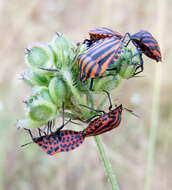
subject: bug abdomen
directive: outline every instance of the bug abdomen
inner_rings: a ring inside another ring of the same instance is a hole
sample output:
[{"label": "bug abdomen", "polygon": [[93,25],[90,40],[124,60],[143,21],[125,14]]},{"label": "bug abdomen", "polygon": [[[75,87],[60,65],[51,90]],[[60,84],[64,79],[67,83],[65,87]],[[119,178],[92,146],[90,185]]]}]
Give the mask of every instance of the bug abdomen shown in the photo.
[{"label": "bug abdomen", "polygon": [[48,139],[44,138],[43,141],[41,141],[37,143],[43,150],[45,152],[50,155],[53,155],[60,152],[67,152],[75,149],[80,146],[83,142],[84,141],[84,137],[82,133],[83,132],[77,132],[70,130],[64,130],[60,131],[59,135],[50,136]]}]

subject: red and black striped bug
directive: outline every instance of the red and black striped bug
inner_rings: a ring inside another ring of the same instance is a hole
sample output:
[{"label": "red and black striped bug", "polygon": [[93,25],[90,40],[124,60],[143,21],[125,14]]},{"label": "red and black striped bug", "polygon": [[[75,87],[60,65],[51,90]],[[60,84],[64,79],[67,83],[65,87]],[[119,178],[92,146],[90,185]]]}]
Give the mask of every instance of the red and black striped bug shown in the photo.
[{"label": "red and black striped bug", "polygon": [[[31,137],[33,142],[40,146],[43,150],[45,152],[50,155],[53,155],[60,152],[67,152],[75,149],[81,145],[83,143],[84,139],[83,133],[82,131],[78,132],[70,130],[62,130],[63,128],[70,120],[65,123],[64,122],[64,104],[63,107],[63,121],[62,126],[58,128],[55,132],[52,132],[51,128],[52,126],[52,121],[49,121],[48,124],[47,133],[44,132],[44,135],[42,136],[40,128],[39,131],[39,137],[33,137],[33,136],[30,129],[27,129],[25,128],[29,133]],[[23,146],[29,144],[28,142],[27,144],[21,146]],[[49,133],[50,131],[50,135]]]},{"label": "red and black striped bug", "polygon": [[[89,124],[87,128],[83,130],[83,133],[84,137],[92,136],[96,136],[111,130],[119,126],[121,122],[122,112],[124,109],[129,112],[138,117],[133,111],[126,108],[123,108],[122,104],[121,104],[114,109],[112,109],[112,104],[111,100],[110,95],[107,91],[104,90],[108,97],[110,106],[109,107],[109,112],[107,113],[103,110],[96,110],[87,106],[83,105],[80,105],[88,109],[92,110],[98,113],[102,113],[100,114],[94,115],[94,116],[90,118],[85,122],[89,122]],[[95,119],[93,118],[98,117]],[[95,120],[92,120],[93,119]]]},{"label": "red and black striped bug", "polygon": [[84,40],[84,43],[89,47],[98,40],[109,37],[118,37],[120,40],[122,37],[123,36],[119,33],[108,28],[104,27],[97,27],[88,31],[90,38],[91,39],[88,39]]},{"label": "red and black striped bug", "polygon": [[115,37],[106,37],[108,38],[101,39],[97,41],[85,51],[85,53],[79,56],[78,59],[78,63],[80,79],[83,82],[87,80],[89,77],[91,80],[90,89],[92,90],[93,83],[93,79],[98,77],[99,78],[103,77],[103,74],[107,69],[111,69],[111,66],[117,61],[121,54],[123,46],[123,38],[121,41],[119,38]]},{"label": "red and black striped bug", "polygon": [[157,41],[155,39],[148,31],[144,30],[140,30],[140,31],[132,35],[131,34],[131,39],[134,44],[138,49],[139,47],[142,53],[143,53],[150,58],[156,60],[157,62],[162,61],[162,57],[161,55],[160,48]]},{"label": "red and black striped bug", "polygon": [[[103,74],[106,70],[114,70],[117,68],[111,68],[112,64],[118,60],[122,51],[123,46],[127,46],[131,40],[138,52],[130,58],[131,64],[133,58],[139,54],[140,64],[136,67],[133,77],[143,71],[143,62],[142,53],[153,59],[157,61],[161,61],[161,54],[159,46],[157,42],[153,36],[146,30],[142,30],[135,34],[131,35],[128,32],[123,36],[119,33],[107,28],[103,27],[99,27],[89,31],[90,39],[86,39],[84,42],[88,48],[85,53],[78,57],[78,63],[80,74],[80,80],[83,82],[89,78],[91,79],[90,89],[92,89],[93,79],[97,77],[101,78]],[[129,39],[125,45],[125,40],[128,35]],[[140,71],[137,70],[140,69]]]},{"label": "red and black striped bug", "polygon": [[[83,131],[83,133],[85,137],[92,136],[100,135],[101,134],[111,130],[119,126],[119,125],[121,121],[122,110],[123,110],[122,104],[117,107],[114,109],[112,109],[112,104],[111,100],[110,95],[106,90],[105,92],[107,93],[110,105],[109,108],[109,112],[107,113],[103,110],[97,110],[89,107],[85,105],[81,105],[88,109],[92,110],[98,113],[102,113],[100,114],[94,115],[94,116],[90,118],[85,122],[89,123],[88,127]],[[93,118],[98,117],[95,119]]]},{"label": "red and black striped bug", "polygon": [[[140,61],[140,65],[136,67],[135,71],[133,75],[133,76],[138,74],[142,72],[143,70],[143,64],[142,53],[149,57],[150,58],[156,60],[158,62],[162,60],[161,51],[160,53],[160,48],[157,41],[155,39],[148,31],[144,30],[140,30],[140,31],[132,35],[130,33],[126,33],[125,36],[127,36],[128,34],[129,40],[126,45],[127,46],[131,40],[133,44],[136,48],[138,52],[139,53],[137,53],[131,57],[131,61],[132,63],[132,59],[136,56],[139,55]],[[140,71],[136,71],[139,69],[140,69]]]}]

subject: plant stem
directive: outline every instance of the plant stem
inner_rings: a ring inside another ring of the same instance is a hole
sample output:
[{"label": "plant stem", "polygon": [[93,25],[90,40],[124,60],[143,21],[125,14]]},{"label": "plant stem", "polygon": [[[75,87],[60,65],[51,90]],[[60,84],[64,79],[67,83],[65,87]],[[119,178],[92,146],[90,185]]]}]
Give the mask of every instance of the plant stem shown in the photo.
[{"label": "plant stem", "polygon": [[[111,184],[113,190],[119,190],[118,184],[114,173],[111,166],[110,162],[106,154],[105,150],[104,145],[100,136],[95,136],[94,138],[98,148],[100,155],[101,158],[103,162],[107,175]],[[98,108],[99,110],[102,109],[102,108],[105,104],[108,99],[106,95],[105,97],[99,105]]]},{"label": "plant stem", "polygon": [[107,155],[106,155],[104,146],[102,140],[100,136],[95,136],[94,138],[98,147],[99,152],[105,168],[107,175],[112,186],[112,189],[115,190],[119,190],[119,189],[115,175],[113,172],[110,162],[108,159]]}]

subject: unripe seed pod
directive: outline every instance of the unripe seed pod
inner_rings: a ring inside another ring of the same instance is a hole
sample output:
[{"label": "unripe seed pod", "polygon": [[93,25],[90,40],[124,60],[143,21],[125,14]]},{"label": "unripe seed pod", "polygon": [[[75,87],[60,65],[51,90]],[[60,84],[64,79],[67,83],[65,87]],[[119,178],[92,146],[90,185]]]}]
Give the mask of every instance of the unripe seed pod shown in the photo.
[{"label": "unripe seed pod", "polygon": [[41,88],[36,88],[33,93],[26,101],[26,110],[27,114],[26,115],[29,120],[33,122],[38,122],[45,123],[50,120],[54,119],[56,116],[57,105],[53,104],[52,100],[49,94],[49,91],[47,87],[39,87]]},{"label": "unripe seed pod", "polygon": [[42,74],[36,73],[33,72],[32,80],[35,81],[36,85],[43,86],[48,86],[49,82],[51,78],[48,76]]},{"label": "unripe seed pod", "polygon": [[67,87],[64,81],[59,77],[55,77],[52,79],[51,80],[49,84],[49,92],[53,102],[59,107],[61,107],[62,103],[63,102],[64,102],[67,96]]},{"label": "unripe seed pod", "polygon": [[27,115],[27,116],[31,121],[40,122],[48,122],[50,120],[54,119],[56,114],[56,107],[51,103],[47,101],[39,100],[37,102],[36,100],[32,106],[31,106]]},{"label": "unripe seed pod", "polygon": [[50,75],[52,75],[52,73],[44,70],[39,69],[42,68],[50,69],[53,68],[54,59],[55,59],[53,54],[49,47],[45,46],[41,44],[36,44],[29,48],[27,53],[25,57],[25,61],[29,68],[33,71],[37,73],[46,73]]},{"label": "unripe seed pod", "polygon": [[26,70],[22,75],[22,78],[27,85],[31,87],[33,87],[37,85],[40,86],[48,86],[48,84],[50,79],[51,78],[47,76],[42,74],[35,73],[30,70]]},{"label": "unripe seed pod", "polygon": [[53,103],[49,92],[49,88],[47,87],[36,87],[34,90],[34,92],[37,96],[42,98],[42,99],[51,102],[49,103]]},{"label": "unripe seed pod", "polygon": [[69,66],[69,65],[73,59],[75,55],[74,52],[75,44],[71,42],[61,34],[59,34],[55,36],[51,43],[52,44],[50,44],[56,55],[57,60],[55,64],[57,69],[61,69],[59,68],[64,67]]}]

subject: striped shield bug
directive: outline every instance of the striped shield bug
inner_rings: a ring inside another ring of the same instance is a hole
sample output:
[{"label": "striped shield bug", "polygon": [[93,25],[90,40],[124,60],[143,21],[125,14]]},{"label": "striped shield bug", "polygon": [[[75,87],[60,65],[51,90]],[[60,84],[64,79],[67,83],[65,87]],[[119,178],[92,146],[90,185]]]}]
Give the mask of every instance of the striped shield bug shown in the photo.
[{"label": "striped shield bug", "polygon": [[[60,152],[67,152],[75,149],[81,145],[83,143],[84,139],[83,133],[82,131],[78,132],[71,130],[62,130],[63,128],[70,120],[65,123],[64,122],[64,103],[63,106],[63,121],[62,126],[58,128],[55,132],[52,132],[52,126],[53,122],[51,121],[48,122],[47,134],[45,131],[44,134],[43,136],[42,136],[40,128],[38,129],[39,131],[39,137],[33,137],[31,130],[25,128],[29,133],[31,137],[33,142],[40,146],[43,150],[45,152],[50,155],[53,155]],[[31,144],[29,143],[22,145],[22,147],[28,144]],[[50,131],[50,135],[49,133]]]},{"label": "striped shield bug", "polygon": [[[158,44],[154,37],[146,30],[142,30],[132,35],[128,32],[123,36],[119,33],[107,28],[103,27],[98,27],[89,31],[90,39],[86,39],[84,42],[88,48],[85,53],[78,57],[78,63],[80,74],[80,80],[83,82],[89,78],[91,79],[90,88],[92,90],[93,83],[93,79],[98,77],[98,79],[102,77],[104,72],[109,69],[114,70],[116,69],[110,67],[117,61],[121,54],[123,46],[127,46],[131,40],[136,49],[137,49],[137,53],[130,58],[130,62],[132,63],[133,58],[138,55],[140,60],[140,64],[136,68],[133,74],[133,77],[143,71],[143,62],[142,53],[155,60],[158,62],[162,60],[160,49]],[[126,38],[128,35],[129,39],[126,43]],[[140,69],[140,71],[137,70]]]},{"label": "striped shield bug", "polygon": [[89,78],[91,79],[90,90],[92,90],[93,83],[93,79],[99,77],[97,78],[101,78],[103,74],[107,69],[111,69],[111,66],[117,61],[121,54],[123,46],[123,40],[121,40],[115,37],[106,37],[108,38],[101,39],[97,41],[85,51],[85,53],[80,55],[78,58],[78,63],[80,79],[83,82],[87,80]]},{"label": "striped shield bug", "polygon": [[84,43],[89,47],[98,40],[109,37],[118,37],[120,40],[122,37],[123,36],[119,33],[108,28],[104,27],[97,27],[88,31],[90,38],[91,39],[88,39],[84,40]]},{"label": "striped shield bug", "polygon": [[131,34],[131,39],[134,44],[138,49],[139,47],[142,52],[143,53],[150,58],[156,60],[157,62],[162,61],[162,57],[161,55],[160,48],[157,41],[155,39],[148,31],[144,30],[140,30],[140,31],[132,35]]},{"label": "striped shield bug", "polygon": [[[156,40],[148,31],[144,30],[140,30],[140,31],[132,35],[130,33],[126,33],[125,36],[127,36],[128,34],[129,40],[126,46],[128,45],[131,40],[133,44],[136,48],[138,52],[139,53],[137,53],[131,57],[131,61],[135,56],[139,55],[140,59],[140,64],[136,69],[133,75],[136,75],[142,72],[143,70],[143,64],[142,53],[149,57],[149,58],[153,59],[158,62],[162,60],[161,51],[160,53],[160,48],[157,41]],[[136,71],[139,69],[140,69],[140,71]]]},{"label": "striped shield bug", "polygon": [[100,135],[101,134],[111,130],[119,126],[121,122],[122,112],[124,109],[136,116],[138,117],[133,111],[123,107],[121,103],[118,107],[117,105],[116,108],[112,109],[112,104],[111,100],[110,95],[107,91],[103,91],[107,94],[109,101],[110,106],[109,107],[109,112],[107,113],[103,110],[96,110],[87,106],[83,105],[80,105],[88,109],[92,110],[98,113],[99,114],[95,115],[87,120],[86,122],[90,123],[89,124],[87,128],[83,130],[83,133],[84,137]]}]

